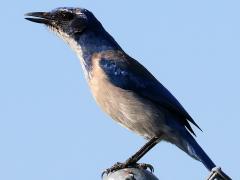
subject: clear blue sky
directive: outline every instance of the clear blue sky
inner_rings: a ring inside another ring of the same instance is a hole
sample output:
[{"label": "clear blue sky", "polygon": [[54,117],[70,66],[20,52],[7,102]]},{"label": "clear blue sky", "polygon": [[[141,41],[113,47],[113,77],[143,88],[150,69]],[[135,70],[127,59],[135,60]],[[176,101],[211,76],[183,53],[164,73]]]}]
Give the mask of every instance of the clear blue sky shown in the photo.
[{"label": "clear blue sky", "polygon": [[[239,116],[240,108],[240,20],[239,1],[223,1],[219,0],[207,1],[171,1],[145,2],[124,0],[120,1],[103,1],[83,0],[62,2],[58,1],[9,1],[1,2],[1,12],[0,43],[1,47],[0,64],[0,179],[5,180],[80,180],[85,179],[98,180],[102,171],[118,161],[123,161],[145,143],[143,139],[116,124],[98,108],[93,99],[84,78],[78,59],[65,43],[42,26],[24,20],[23,14],[32,11],[47,11],[60,6],[71,6],[84,7],[92,11],[119,43],[124,50],[143,64],[175,95],[204,131],[203,133],[195,129],[198,136],[197,140],[213,160],[225,170],[234,179],[240,179],[239,168],[240,154],[240,120]],[[162,180],[172,180],[176,179],[189,180],[200,180],[206,178],[208,172],[202,164],[192,159],[172,144],[160,143],[141,160],[152,164],[155,168],[155,174]]]}]

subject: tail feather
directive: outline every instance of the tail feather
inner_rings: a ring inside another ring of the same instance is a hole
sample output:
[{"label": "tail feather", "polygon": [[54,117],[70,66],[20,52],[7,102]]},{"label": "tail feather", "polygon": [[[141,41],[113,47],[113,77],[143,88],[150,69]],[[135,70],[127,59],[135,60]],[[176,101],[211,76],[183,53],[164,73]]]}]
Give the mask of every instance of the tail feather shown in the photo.
[{"label": "tail feather", "polygon": [[[174,142],[175,146],[176,145],[185,152],[192,157],[197,160],[201,161],[208,170],[211,171],[216,165],[214,163],[204,151],[196,141],[191,134],[187,132],[182,138],[178,138],[177,142]],[[176,141],[176,139],[174,140]]]}]

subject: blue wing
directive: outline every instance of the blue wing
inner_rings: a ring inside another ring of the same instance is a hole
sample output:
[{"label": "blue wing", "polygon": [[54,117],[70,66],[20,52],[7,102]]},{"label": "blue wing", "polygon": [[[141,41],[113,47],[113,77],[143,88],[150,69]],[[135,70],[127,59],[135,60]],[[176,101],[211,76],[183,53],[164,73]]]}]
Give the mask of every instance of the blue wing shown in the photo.
[{"label": "blue wing", "polygon": [[187,128],[191,133],[195,134],[188,121],[193,124],[201,130],[200,128],[177,100],[158,80],[143,66],[135,60],[129,57],[125,58],[113,59],[102,58],[99,62],[100,66],[106,74],[111,82],[116,86],[124,89],[133,91],[137,94],[143,97],[147,98],[158,105],[163,107],[167,109],[171,112],[176,114],[179,118],[177,120],[181,124]]}]

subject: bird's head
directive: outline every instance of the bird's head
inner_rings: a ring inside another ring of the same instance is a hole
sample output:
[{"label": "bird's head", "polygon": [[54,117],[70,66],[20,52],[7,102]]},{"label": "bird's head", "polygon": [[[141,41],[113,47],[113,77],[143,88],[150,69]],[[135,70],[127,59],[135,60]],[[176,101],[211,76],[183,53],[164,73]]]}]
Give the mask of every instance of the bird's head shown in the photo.
[{"label": "bird's head", "polygon": [[24,18],[32,22],[44,24],[50,28],[50,29],[59,34],[62,35],[62,33],[69,36],[81,35],[86,29],[91,28],[96,28],[97,30],[97,26],[101,26],[101,25],[91,12],[85,9],[81,8],[73,8],[61,7],[63,8],[58,8],[53,10],[49,12],[34,12],[28,13],[25,15],[29,17]]},{"label": "bird's head", "polygon": [[53,10],[49,12],[35,12],[27,13],[25,19],[33,22],[43,24],[50,28],[49,29],[53,31],[61,38],[70,45],[70,46],[76,53],[84,67],[87,71],[91,71],[91,61],[92,55],[98,52],[113,50],[121,50],[121,47],[117,43],[111,36],[111,35],[106,32],[101,24],[90,11],[82,8],[71,8],[64,7],[58,8]]}]

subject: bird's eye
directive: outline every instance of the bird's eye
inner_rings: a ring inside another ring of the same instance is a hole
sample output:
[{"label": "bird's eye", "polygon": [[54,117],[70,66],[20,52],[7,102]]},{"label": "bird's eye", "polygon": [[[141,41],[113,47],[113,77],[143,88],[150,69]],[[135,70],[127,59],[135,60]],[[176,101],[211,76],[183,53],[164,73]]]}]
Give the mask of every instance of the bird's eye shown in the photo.
[{"label": "bird's eye", "polygon": [[69,12],[63,12],[60,14],[59,15],[62,20],[69,21],[73,19],[74,18],[74,14],[73,14]]}]

